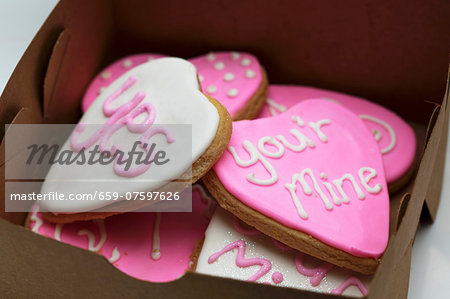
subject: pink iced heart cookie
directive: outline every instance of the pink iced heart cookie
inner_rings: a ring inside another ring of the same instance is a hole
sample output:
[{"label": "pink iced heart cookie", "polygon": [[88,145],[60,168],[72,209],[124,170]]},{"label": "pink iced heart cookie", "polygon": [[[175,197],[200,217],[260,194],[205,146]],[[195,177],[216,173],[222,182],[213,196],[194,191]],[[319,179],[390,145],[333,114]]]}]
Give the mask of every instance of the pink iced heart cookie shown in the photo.
[{"label": "pink iced heart cookie", "polygon": [[264,70],[255,56],[247,53],[229,52],[212,52],[206,55],[188,60],[195,65],[197,70],[203,91],[204,92],[220,101],[228,110],[233,120],[251,119],[257,116],[266,98],[268,82]]},{"label": "pink iced heart cookie", "polygon": [[84,113],[89,107],[92,103],[105,89],[108,86],[118,78],[131,69],[146,62],[156,59],[160,58],[165,57],[165,55],[157,54],[141,54],[131,55],[121,59],[115,62],[104,69],[92,80],[83,97],[82,102],[82,112]]},{"label": "pink iced heart cookie", "polygon": [[344,94],[310,87],[294,86],[273,85],[269,87],[268,98],[258,117],[267,117],[279,114],[298,103],[308,99],[326,99],[340,104],[358,115],[373,134],[373,138],[377,141],[382,154],[386,178],[389,185],[389,191],[397,191],[403,184],[407,182],[411,174],[416,151],[416,138],[413,130],[406,122],[393,112],[381,106],[363,99]]},{"label": "pink iced heart cookie", "polygon": [[192,212],[180,213],[157,213],[141,212],[129,213],[113,216],[104,220],[80,221],[67,224],[54,224],[44,219],[38,210],[40,206],[36,205],[29,215],[27,226],[34,232],[65,243],[101,254],[121,271],[135,278],[155,282],[165,282],[174,280],[185,273],[187,269],[191,268],[191,257],[198,241],[203,239],[205,230],[208,224],[215,205],[213,200],[207,195],[200,185],[193,185]]},{"label": "pink iced heart cookie", "polygon": [[207,187],[223,208],[228,210],[253,227],[293,248],[334,264],[367,274],[373,273],[387,245],[389,229],[389,198],[380,151],[374,138],[359,117],[339,104],[324,100],[310,100],[297,104],[284,113],[274,117],[233,123],[233,132],[227,151],[203,179]]}]

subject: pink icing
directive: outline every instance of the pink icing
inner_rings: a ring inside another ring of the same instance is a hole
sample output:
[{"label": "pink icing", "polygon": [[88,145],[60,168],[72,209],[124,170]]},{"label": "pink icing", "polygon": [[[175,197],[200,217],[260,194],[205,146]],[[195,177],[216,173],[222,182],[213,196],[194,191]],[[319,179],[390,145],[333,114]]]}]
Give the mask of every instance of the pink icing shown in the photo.
[{"label": "pink icing", "polygon": [[330,270],[334,267],[333,265],[326,262],[322,262],[318,267],[314,268],[306,268],[303,264],[303,260],[305,256],[303,253],[298,253],[295,257],[295,262],[296,268],[300,274],[310,277],[310,282],[312,286],[318,286],[322,280]]},{"label": "pink icing", "polygon": [[[200,192],[193,192],[192,212],[160,213],[161,220],[159,229],[161,257],[157,260],[152,259],[151,253],[153,245],[153,235],[156,213],[142,212],[127,213],[110,217],[100,221],[80,221],[68,224],[60,225],[60,238],[62,242],[84,249],[89,249],[89,237],[85,235],[79,235],[80,231],[84,230],[93,234],[92,246],[102,245],[98,252],[106,258],[111,259],[115,250],[120,254],[120,258],[115,257],[113,265],[121,271],[135,278],[155,282],[165,282],[174,280],[183,275],[190,265],[190,256],[195,248],[197,240],[202,240],[210,218],[205,217],[205,211],[210,207],[208,203],[201,200]],[[55,239],[57,225],[44,220],[41,213],[32,213],[30,228],[36,230],[40,234]],[[101,222],[104,222],[104,243],[101,244]],[[39,207],[35,206],[34,212]],[[38,225],[37,229],[33,228]]]},{"label": "pink icing", "polygon": [[[307,233],[327,244],[356,256],[365,257],[379,257],[384,251],[388,242],[389,219],[389,200],[380,152],[376,143],[362,121],[353,113],[333,102],[322,100],[310,100],[296,105],[285,113],[275,117],[233,123],[233,131],[228,150],[214,166],[215,171],[224,187],[246,205],[288,227]],[[302,214],[287,186],[292,183],[294,175],[309,168],[311,175],[304,175],[305,179],[311,190],[303,190],[301,184],[296,180],[294,193],[307,215]],[[281,134],[289,144],[298,145],[299,141],[291,135],[292,129],[297,129],[306,139],[303,150],[296,152],[283,146],[278,139]],[[353,177],[355,186],[348,179],[343,179],[342,190],[349,198],[345,201],[336,187],[332,187],[338,198],[333,201],[332,194],[325,188],[325,184],[346,176]],[[321,129],[322,136],[308,125],[322,120],[329,120],[329,124],[323,125]],[[238,165],[230,150],[232,146],[237,154],[245,163],[246,167]],[[252,156],[242,145],[245,139],[253,146]],[[262,139],[270,143],[263,144],[266,154],[261,154],[258,144]],[[376,173],[371,179],[363,167],[369,167]],[[359,175],[361,171],[367,182],[365,187]],[[251,180],[259,180],[268,185],[253,184]],[[300,117],[304,124],[298,121],[293,121],[292,117]],[[317,187],[313,185],[313,177],[317,183]]]},{"label": "pink icing", "polygon": [[133,68],[150,60],[165,57],[164,55],[156,54],[138,54],[126,57],[115,62],[107,67],[92,80],[83,97],[82,102],[82,111],[85,112],[91,104],[98,96],[101,92],[102,88],[104,88],[108,86],[118,78],[126,72]]},{"label": "pink icing", "polygon": [[216,253],[215,253],[208,258],[208,263],[213,263],[223,254],[236,248],[239,250],[236,257],[236,265],[240,267],[247,267],[256,265],[260,265],[261,267],[255,274],[248,279],[248,281],[256,281],[270,271],[271,267],[271,262],[266,259],[260,258],[251,258],[249,259],[245,258],[245,248],[246,246],[244,240],[239,240],[225,246],[223,249]]},{"label": "pink icing", "polygon": [[226,108],[232,117],[243,108],[253,96],[259,87],[262,81],[262,74],[261,67],[256,57],[248,53],[226,52],[217,52],[195,58],[189,60],[197,69],[203,92],[219,100]]},{"label": "pink icing", "polygon": [[276,284],[278,284],[282,282],[283,281],[283,277],[282,273],[278,272],[274,272],[272,276],[272,281]]},{"label": "pink icing", "polygon": [[341,295],[348,287],[353,285],[354,286],[358,287],[358,288],[364,296],[367,296],[368,294],[368,290],[365,286],[358,278],[354,277],[349,277],[346,281],[341,284],[338,288],[332,290],[331,293],[332,294],[337,294]]},{"label": "pink icing", "polygon": [[[298,103],[308,99],[327,99],[341,104],[346,108],[359,115],[369,115],[383,121],[391,126],[395,134],[395,145],[393,149],[383,154],[383,159],[386,177],[388,183],[394,182],[400,178],[406,173],[413,163],[416,151],[416,138],[413,130],[406,122],[393,112],[381,106],[363,99],[340,93],[310,87],[296,86],[270,85],[268,92],[268,100],[259,114],[258,118],[267,117],[280,113]],[[392,141],[391,136],[384,126],[369,119],[362,119],[377,140],[380,149],[387,149]]]}]

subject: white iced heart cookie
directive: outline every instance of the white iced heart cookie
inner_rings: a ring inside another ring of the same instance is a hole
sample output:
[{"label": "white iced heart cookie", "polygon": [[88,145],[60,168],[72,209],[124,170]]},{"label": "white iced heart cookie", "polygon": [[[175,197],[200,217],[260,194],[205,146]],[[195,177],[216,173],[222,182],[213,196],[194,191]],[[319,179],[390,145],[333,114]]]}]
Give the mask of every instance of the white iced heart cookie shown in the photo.
[{"label": "white iced heart cookie", "polygon": [[[66,165],[55,164],[50,169],[42,188],[42,193],[57,192],[67,194],[77,193],[94,194],[111,191],[123,195],[129,192],[149,191],[154,190],[182,176],[192,167],[194,181],[208,170],[223,152],[231,134],[231,121],[225,109],[217,101],[202,94],[198,82],[195,67],[187,61],[177,58],[164,58],[143,64],[122,75],[102,92],[85,113],[69,138],[60,150],[77,153],[97,149],[101,152],[108,152],[112,156],[121,151],[127,154],[139,140],[139,149],[144,156],[149,155],[156,161],[159,152],[165,152],[164,157],[159,157],[160,162],[167,160],[171,162],[159,165],[133,164],[127,168],[117,160],[120,155],[111,163],[104,165],[97,163],[89,165],[85,163]],[[103,200],[75,201],[44,201],[40,203],[42,210],[61,213],[78,213],[87,212],[104,207],[111,202]],[[158,151],[150,149],[150,144],[156,144]],[[88,219],[101,217],[89,215]],[[99,124],[91,127],[87,124]]]}]

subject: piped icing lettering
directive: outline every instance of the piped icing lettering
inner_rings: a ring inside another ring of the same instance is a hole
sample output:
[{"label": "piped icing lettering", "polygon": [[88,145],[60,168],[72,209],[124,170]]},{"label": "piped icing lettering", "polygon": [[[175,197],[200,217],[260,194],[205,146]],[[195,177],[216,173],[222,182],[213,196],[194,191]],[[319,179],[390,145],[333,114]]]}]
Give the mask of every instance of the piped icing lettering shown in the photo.
[{"label": "piped icing lettering", "polygon": [[271,185],[275,183],[278,179],[277,173],[271,164],[265,159],[251,142],[247,140],[243,140],[242,147],[246,150],[250,157],[247,161],[242,160],[237,154],[235,149],[233,146],[229,146],[228,149],[233,156],[237,164],[242,167],[248,167],[260,162],[264,167],[270,175],[270,179],[260,179],[255,177],[257,176],[253,173],[249,173],[247,176],[247,180],[253,184],[262,185]]},{"label": "piped icing lettering", "polygon": [[269,98],[266,99],[266,104],[268,105],[270,113],[273,116],[277,115],[287,110],[287,107],[278,103],[275,101]]},{"label": "piped icing lettering", "polygon": [[255,265],[261,265],[260,269],[252,276],[247,281],[255,281],[262,277],[268,272],[269,272],[272,266],[270,262],[263,258],[245,258],[245,251],[246,245],[244,241],[238,239],[238,241],[231,243],[227,245],[221,250],[219,252],[215,253],[208,258],[208,263],[212,263],[216,261],[219,257],[225,253],[234,249],[238,250],[236,257],[236,265],[240,267],[247,267]]},{"label": "piped icing lettering", "polygon": [[93,232],[87,229],[83,229],[78,232],[78,235],[83,236],[81,235],[86,235],[88,238],[88,248],[90,251],[97,252],[101,249],[105,242],[107,237],[105,227],[104,220],[93,220],[94,223],[97,224],[100,234],[100,239],[96,246],[95,244],[95,240],[96,240],[95,236]]},{"label": "piped icing lettering", "polygon": [[[113,156],[123,148],[119,145],[115,144],[109,150],[106,145],[111,136],[122,127],[126,126],[129,132],[142,134],[140,140],[140,147],[148,154],[150,148],[148,145],[151,138],[156,134],[161,134],[165,136],[168,143],[173,143],[174,139],[166,128],[160,126],[156,127],[152,127],[156,117],[156,108],[149,102],[141,103],[147,95],[143,92],[137,92],[131,101],[127,102],[116,108],[111,107],[114,101],[136,83],[137,77],[131,76],[117,89],[111,93],[102,104],[103,113],[108,119],[104,125],[87,139],[80,141],[79,138],[85,128],[85,124],[79,123],[76,127],[71,137],[71,146],[73,151],[77,152],[91,148],[95,143],[100,142],[100,151],[109,153]],[[122,159],[123,157],[116,156],[113,167],[116,174],[127,177],[134,177],[140,175],[148,170],[151,164],[145,163],[135,168],[126,169]],[[141,124],[136,124],[134,120],[140,115],[146,113],[146,119]],[[151,161],[154,156],[150,156]],[[119,166],[123,163],[123,167]]]}]

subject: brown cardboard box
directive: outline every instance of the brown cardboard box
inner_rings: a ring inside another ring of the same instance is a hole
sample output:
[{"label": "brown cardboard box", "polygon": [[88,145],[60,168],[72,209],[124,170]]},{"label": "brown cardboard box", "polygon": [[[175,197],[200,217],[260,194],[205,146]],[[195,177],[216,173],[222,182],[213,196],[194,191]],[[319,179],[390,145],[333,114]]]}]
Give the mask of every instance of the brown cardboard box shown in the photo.
[{"label": "brown cardboard box", "polygon": [[[370,288],[369,298],[406,298],[412,245],[423,206],[431,218],[435,216],[439,203],[449,116],[448,103],[448,88],[443,100],[450,45],[450,2],[413,0],[403,3],[365,0],[333,1],[226,1],[222,0],[196,1],[169,0],[165,1],[76,1],[62,0],[57,6],[31,43],[15,70],[0,99],[0,117],[4,123],[75,123],[80,115],[80,101],[87,84],[100,68],[127,54],[143,52],[159,52],[174,56],[191,57],[213,50],[240,50],[254,53],[268,70],[270,82],[309,85],[340,91],[368,98],[393,110],[412,123],[418,135],[420,168],[411,184],[392,198],[390,242]],[[140,281],[121,273],[100,256],[35,234],[21,227],[25,213],[4,213],[4,145],[2,141],[1,173],[0,248],[0,292],[7,297],[101,296],[106,297],[234,297],[329,298],[333,296],[189,273],[174,282],[160,284]]]}]

